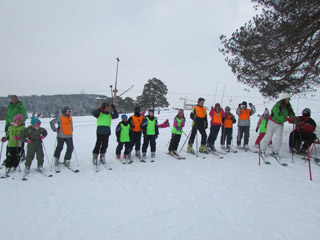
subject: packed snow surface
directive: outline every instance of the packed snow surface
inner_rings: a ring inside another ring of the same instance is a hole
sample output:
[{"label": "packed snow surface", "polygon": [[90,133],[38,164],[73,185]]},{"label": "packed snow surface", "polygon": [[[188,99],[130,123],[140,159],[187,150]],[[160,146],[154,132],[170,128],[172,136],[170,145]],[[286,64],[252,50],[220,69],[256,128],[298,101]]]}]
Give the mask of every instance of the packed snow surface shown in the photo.
[{"label": "packed snow surface", "polygon": [[[155,162],[151,163],[150,151],[148,148],[147,163],[141,163],[133,156],[134,164],[124,165],[115,159],[115,149],[117,144],[114,131],[121,118],[113,120],[107,156],[108,165],[114,169],[110,171],[100,166],[100,172],[95,172],[91,159],[96,136],[96,119],[90,116],[85,117],[73,117],[74,125],[74,139],[75,153],[71,163],[72,167],[81,169],[79,173],[74,173],[63,167],[60,173],[52,172],[53,177],[48,178],[32,170],[28,181],[21,181],[23,173],[19,172],[14,180],[10,178],[0,180],[1,197],[0,202],[1,222],[0,227],[1,239],[16,240],[53,239],[66,240],[131,239],[200,240],[223,239],[255,239],[263,240],[302,239],[317,240],[320,235],[320,167],[311,161],[313,181],[310,181],[308,163],[297,156],[292,159],[288,149],[288,137],[293,125],[285,124],[283,143],[280,155],[282,161],[288,163],[287,167],[281,166],[271,157],[267,157],[272,165],[259,164],[258,154],[240,150],[236,153],[226,153],[222,160],[211,154],[200,154],[199,157],[186,153],[186,144],[180,154],[187,159],[178,160],[166,154],[172,127],[161,129],[158,139]],[[46,172],[49,173],[57,134],[52,132],[49,126],[50,119],[42,119],[42,125],[50,133],[43,143],[47,154],[45,165]],[[166,111],[156,115],[161,123],[168,118],[172,124],[176,111]],[[254,149],[253,145],[257,135],[254,130],[258,118],[255,114],[252,118],[250,148]],[[187,123],[184,131],[187,135],[191,129],[191,121],[186,110]],[[179,145],[179,151],[186,138],[184,134]],[[4,121],[0,121],[0,128],[4,129]],[[237,130],[236,124],[232,133],[236,136]],[[220,133],[215,147],[219,147]],[[36,169],[36,159],[31,167]],[[6,157],[3,149],[2,160]],[[20,164],[22,172],[25,165]]]}]

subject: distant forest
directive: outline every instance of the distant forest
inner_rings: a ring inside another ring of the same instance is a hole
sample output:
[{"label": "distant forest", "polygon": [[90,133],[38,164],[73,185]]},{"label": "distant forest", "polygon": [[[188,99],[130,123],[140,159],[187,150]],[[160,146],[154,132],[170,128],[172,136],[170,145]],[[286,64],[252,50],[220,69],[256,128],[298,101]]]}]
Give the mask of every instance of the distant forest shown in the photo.
[{"label": "distant forest", "polygon": [[[18,96],[20,101],[22,102],[27,109],[28,114],[37,113],[41,113],[41,117],[51,117],[57,114],[57,112],[61,113],[62,108],[66,106],[70,107],[72,110],[72,116],[80,116],[91,115],[92,110],[100,105],[104,101],[111,103],[111,98],[106,98],[106,96],[99,95],[93,94],[70,94],[68,95],[46,95],[38,96],[34,95],[30,96]],[[10,96],[6,97],[0,97],[0,118],[1,120],[5,119],[5,115],[7,108],[8,103],[10,103]],[[126,104],[126,106],[123,106],[123,101],[120,97],[118,108],[119,112],[123,112],[133,110],[133,99],[131,107]],[[125,109],[128,107],[130,109]]]}]

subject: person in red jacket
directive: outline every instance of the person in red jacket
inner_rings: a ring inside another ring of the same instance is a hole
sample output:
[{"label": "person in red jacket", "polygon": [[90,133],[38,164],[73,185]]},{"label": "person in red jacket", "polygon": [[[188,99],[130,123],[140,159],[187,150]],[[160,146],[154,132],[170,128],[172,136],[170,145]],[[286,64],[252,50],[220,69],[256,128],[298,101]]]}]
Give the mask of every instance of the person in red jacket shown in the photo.
[{"label": "person in red jacket", "polygon": [[294,130],[290,133],[289,140],[289,146],[291,151],[296,152],[302,154],[306,154],[307,152],[307,148],[311,146],[311,145],[317,137],[315,133],[316,125],[315,121],[311,118],[311,111],[309,108],[305,108],[302,112],[302,116],[301,116],[294,118],[288,118],[288,122],[296,124]]}]

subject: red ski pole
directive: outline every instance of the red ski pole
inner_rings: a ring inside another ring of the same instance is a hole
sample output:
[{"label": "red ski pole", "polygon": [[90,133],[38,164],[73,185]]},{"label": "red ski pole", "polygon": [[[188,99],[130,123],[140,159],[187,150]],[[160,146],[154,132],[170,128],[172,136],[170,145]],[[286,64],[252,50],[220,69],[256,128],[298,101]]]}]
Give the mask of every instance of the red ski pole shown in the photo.
[{"label": "red ski pole", "polygon": [[259,167],[260,165],[260,141],[259,143]]}]

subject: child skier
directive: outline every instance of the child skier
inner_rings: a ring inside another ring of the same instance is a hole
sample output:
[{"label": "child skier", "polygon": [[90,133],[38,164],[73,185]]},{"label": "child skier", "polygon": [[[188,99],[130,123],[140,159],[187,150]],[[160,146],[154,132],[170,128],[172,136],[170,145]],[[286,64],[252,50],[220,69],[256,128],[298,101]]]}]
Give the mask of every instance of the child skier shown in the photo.
[{"label": "child skier", "polygon": [[187,151],[194,154],[193,145],[196,133],[197,133],[198,129],[201,135],[201,143],[200,152],[206,153],[207,151],[206,147],[206,142],[207,138],[206,129],[208,126],[206,109],[204,106],[205,99],[200,97],[198,100],[198,105],[194,106],[190,114],[190,118],[193,120],[192,125],[191,135],[189,140],[188,145]]},{"label": "child skier", "polygon": [[44,128],[40,127],[41,122],[38,118],[32,117],[31,120],[31,125],[26,128],[22,131],[21,132],[19,137],[21,141],[26,142],[28,143],[27,148],[27,152],[25,166],[25,175],[29,174],[31,165],[35,155],[36,153],[38,164],[38,172],[43,172],[44,154],[42,146],[42,140],[46,137],[48,133],[47,132]]},{"label": "child skier", "polygon": [[95,146],[93,150],[93,158],[92,160],[94,165],[97,165],[97,161],[99,153],[100,153],[100,161],[103,165],[104,164],[106,163],[105,156],[108,145],[109,136],[111,135],[111,129],[110,131],[111,123],[112,119],[115,119],[119,117],[118,113],[114,105],[109,106],[108,102],[103,102],[99,108],[92,111],[92,115],[96,118],[97,118],[97,129],[96,131],[97,137]]},{"label": "child skier", "polygon": [[[66,142],[67,148],[64,158],[64,164],[69,167],[70,167],[70,162],[73,150],[73,123],[71,115],[72,110],[68,107],[67,106],[63,108],[61,112],[62,114],[56,118],[50,121],[50,125],[53,131],[57,133],[57,145],[54,154],[55,165],[57,169],[59,166],[59,160],[61,152],[63,149],[64,142],[65,144]],[[55,126],[57,123],[58,127]]]},{"label": "child skier", "polygon": [[23,145],[21,141],[19,136],[21,132],[25,127],[26,126],[22,125],[23,120],[23,116],[20,114],[18,114],[14,117],[13,122],[9,127],[6,136],[1,139],[2,142],[9,140],[7,148],[6,159],[6,165],[5,163],[6,170],[6,174],[7,176],[10,172],[14,172],[18,166],[19,165],[23,147]]},{"label": "child skier", "polygon": [[[265,135],[267,130],[267,124],[269,120],[270,116],[268,108],[265,108],[264,112],[260,117],[257,124],[256,131],[257,132],[259,131],[259,134],[255,142],[255,146],[258,147],[259,147],[261,141]],[[272,145],[272,140],[270,140],[269,145]],[[260,129],[260,131],[258,130]]]},{"label": "child skier", "polygon": [[140,115],[140,109],[137,105],[134,110],[134,114],[128,119],[128,123],[130,124],[132,132],[131,139],[131,147],[132,151],[134,146],[135,148],[135,153],[138,158],[142,157],[141,156],[140,150],[141,144],[141,140],[142,130],[141,125],[142,127],[143,117],[141,113]]},{"label": "child skier", "polygon": [[241,146],[241,141],[244,134],[244,143],[243,148],[246,150],[248,150],[249,146],[248,145],[249,141],[250,127],[250,116],[254,114],[256,111],[255,107],[251,104],[253,103],[249,103],[250,109],[247,108],[247,102],[243,101],[244,102],[240,103],[236,111],[236,113],[239,117],[238,124],[238,130],[237,143],[237,147],[240,148]]},{"label": "child skier", "polygon": [[[231,110],[229,106],[225,107],[225,115],[222,120],[222,128],[221,139],[220,143],[222,148],[226,148],[227,151],[230,151],[231,145],[232,136],[233,130],[233,124],[237,122],[236,121],[235,116],[231,113],[230,109]],[[225,140],[228,140],[226,141],[227,143],[225,147]]]},{"label": "child skier", "polygon": [[156,138],[157,138],[159,134],[158,129],[158,124],[157,119],[154,115],[154,110],[150,108],[149,113],[147,116],[146,115],[143,121],[142,126],[144,138],[142,149],[142,156],[144,160],[146,158],[146,154],[149,143],[150,143],[151,151],[151,157],[153,158],[155,157],[156,145]]},{"label": "child skier", "polygon": [[216,149],[214,145],[222,123],[222,120],[226,115],[222,108],[221,108],[219,103],[215,103],[215,108],[211,107],[211,110],[209,114],[211,118],[210,125],[211,125],[210,129],[210,133],[208,138],[207,141],[207,145],[208,149],[212,151],[216,151]]},{"label": "child skier", "polygon": [[185,125],[185,121],[184,111],[183,109],[179,109],[177,114],[174,119],[174,123],[171,132],[172,134],[169,147],[169,153],[172,155],[178,155],[176,151],[177,151],[178,147],[181,137],[183,130],[182,130]]},{"label": "child skier", "polygon": [[130,124],[128,123],[128,119],[127,115],[123,114],[121,117],[122,121],[117,125],[116,130],[116,135],[118,144],[116,150],[116,155],[117,159],[120,159],[121,157],[121,152],[124,144],[125,148],[124,153],[124,158],[127,159],[127,157],[130,161],[131,157],[130,155],[131,149],[130,137],[131,133]]}]

